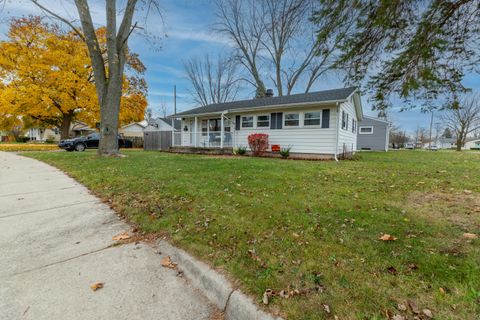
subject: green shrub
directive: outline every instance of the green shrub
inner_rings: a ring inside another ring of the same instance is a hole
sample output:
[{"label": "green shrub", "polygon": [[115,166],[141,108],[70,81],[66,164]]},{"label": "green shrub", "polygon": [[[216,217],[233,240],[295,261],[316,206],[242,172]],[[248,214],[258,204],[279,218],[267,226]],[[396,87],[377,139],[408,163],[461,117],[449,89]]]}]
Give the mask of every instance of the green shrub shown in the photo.
[{"label": "green shrub", "polygon": [[240,155],[245,155],[247,150],[246,147],[242,146],[238,147],[234,152],[235,154]]},{"label": "green shrub", "polygon": [[289,146],[287,147],[282,147],[280,151],[279,152],[283,159],[284,158],[288,158],[290,155],[290,151],[292,147],[293,146]]}]

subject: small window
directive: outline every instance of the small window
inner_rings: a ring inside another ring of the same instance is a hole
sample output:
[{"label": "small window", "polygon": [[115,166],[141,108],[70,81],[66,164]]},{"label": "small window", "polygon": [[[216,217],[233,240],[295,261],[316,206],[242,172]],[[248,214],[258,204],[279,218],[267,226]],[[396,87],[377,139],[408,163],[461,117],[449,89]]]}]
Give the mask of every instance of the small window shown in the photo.
[{"label": "small window", "polygon": [[261,115],[257,116],[257,128],[269,128],[270,126],[270,115]]},{"label": "small window", "polygon": [[359,128],[359,133],[362,134],[373,134],[373,127],[371,126],[362,126],[360,127]]},{"label": "small window", "polygon": [[241,127],[244,128],[253,128],[254,118],[253,116],[242,116]]},{"label": "small window", "polygon": [[345,111],[342,111],[342,129],[346,129],[347,124],[346,121],[346,115]]},{"label": "small window", "polygon": [[304,115],[304,126],[319,126],[320,124],[321,119],[320,118],[320,112],[305,112]]},{"label": "small window", "polygon": [[352,133],[355,133],[356,131],[356,120],[354,119],[352,119]]},{"label": "small window", "polygon": [[297,113],[288,113],[284,114],[284,126],[287,127],[298,127],[299,125],[299,114]]}]

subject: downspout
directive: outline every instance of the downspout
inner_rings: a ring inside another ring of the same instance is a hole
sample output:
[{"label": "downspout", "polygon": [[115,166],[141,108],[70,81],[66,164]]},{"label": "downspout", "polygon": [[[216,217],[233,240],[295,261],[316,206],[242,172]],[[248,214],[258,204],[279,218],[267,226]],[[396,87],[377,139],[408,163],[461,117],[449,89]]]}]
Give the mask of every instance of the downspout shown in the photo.
[{"label": "downspout", "polygon": [[338,150],[339,134],[339,123],[340,117],[339,108],[339,104],[338,102],[336,103],[337,109],[337,113],[336,130],[336,139],[335,146],[334,159],[337,163],[339,161],[337,155]]}]

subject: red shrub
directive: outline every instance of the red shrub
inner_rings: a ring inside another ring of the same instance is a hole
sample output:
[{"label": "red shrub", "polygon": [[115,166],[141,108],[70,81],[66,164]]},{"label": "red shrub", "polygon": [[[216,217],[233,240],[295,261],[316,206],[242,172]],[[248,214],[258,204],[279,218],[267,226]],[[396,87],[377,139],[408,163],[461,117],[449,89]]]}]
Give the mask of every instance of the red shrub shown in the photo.
[{"label": "red shrub", "polygon": [[258,156],[261,155],[268,149],[269,145],[268,134],[264,134],[254,133],[255,134],[250,134],[248,137],[248,143],[252,152],[254,156]]}]

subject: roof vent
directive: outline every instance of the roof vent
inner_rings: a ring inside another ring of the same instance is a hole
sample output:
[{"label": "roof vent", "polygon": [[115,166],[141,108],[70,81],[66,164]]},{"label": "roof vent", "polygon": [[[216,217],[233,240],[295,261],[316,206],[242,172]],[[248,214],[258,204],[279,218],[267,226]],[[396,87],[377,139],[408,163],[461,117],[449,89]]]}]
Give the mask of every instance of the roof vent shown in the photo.
[{"label": "roof vent", "polygon": [[267,89],[265,95],[265,97],[273,97],[274,94],[273,89]]}]

